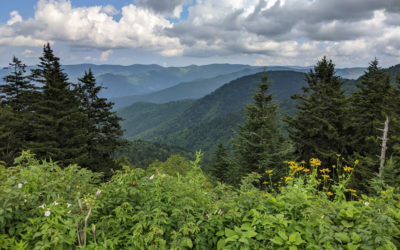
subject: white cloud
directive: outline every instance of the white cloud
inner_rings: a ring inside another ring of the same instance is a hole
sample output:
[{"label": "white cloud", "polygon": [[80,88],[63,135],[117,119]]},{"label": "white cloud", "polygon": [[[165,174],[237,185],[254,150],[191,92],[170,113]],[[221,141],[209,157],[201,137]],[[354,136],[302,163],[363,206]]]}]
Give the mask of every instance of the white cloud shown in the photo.
[{"label": "white cloud", "polygon": [[108,50],[107,50],[101,53],[101,55],[99,59],[99,61],[103,62],[107,61],[109,57],[113,52],[114,51],[110,49]]},{"label": "white cloud", "polygon": [[16,23],[21,22],[23,21],[22,17],[19,15],[18,11],[13,11],[10,13],[10,17],[12,17],[7,21],[7,25],[12,25]]}]

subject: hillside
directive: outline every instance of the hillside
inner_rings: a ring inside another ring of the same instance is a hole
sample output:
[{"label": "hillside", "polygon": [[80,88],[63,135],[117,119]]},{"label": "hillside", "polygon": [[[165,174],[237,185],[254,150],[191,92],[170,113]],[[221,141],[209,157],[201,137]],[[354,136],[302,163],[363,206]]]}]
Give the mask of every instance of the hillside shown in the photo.
[{"label": "hillside", "polygon": [[135,103],[125,108],[118,110],[117,114],[125,119],[121,123],[122,128],[125,130],[124,136],[129,137],[134,136],[160,124],[170,120],[180,115],[189,107],[193,104],[194,100],[183,100],[179,101],[176,101],[163,104],[146,103],[142,102]]},{"label": "hillside", "polygon": [[[222,86],[210,94],[196,101],[179,115],[154,126],[154,124],[143,125],[142,122],[133,118],[129,128],[123,124],[123,128],[127,130],[126,136],[132,139],[136,139],[151,140],[173,145],[177,145],[190,150],[202,149],[203,151],[210,152],[217,141],[227,142],[236,128],[238,123],[243,121],[243,110],[246,104],[252,102],[252,96],[255,89],[256,89],[262,73],[259,73],[242,77]],[[272,71],[268,72],[269,78],[272,83],[270,89],[273,94],[276,101],[284,103],[283,108],[285,108],[284,113],[289,113],[295,103],[290,101],[290,96],[295,93],[299,93],[304,82],[304,73],[289,71]],[[142,124],[141,127],[148,128],[137,134],[128,132],[130,128],[134,128],[136,123]],[[134,112],[130,115],[128,112],[120,113],[123,117],[130,117],[136,114],[135,108],[130,108]],[[157,107],[152,104],[152,108]],[[164,107],[159,104],[158,107]]]},{"label": "hillside", "polygon": [[202,97],[210,93],[224,84],[240,77],[262,71],[262,69],[257,68],[253,69],[251,68],[247,68],[240,71],[232,73],[217,76],[212,78],[195,80],[190,82],[186,82],[180,83],[172,87],[150,93],[149,94],[139,95],[126,96],[115,98],[111,98],[110,100],[115,103],[114,108],[118,109],[136,102],[166,103],[167,102],[185,99],[197,99]]}]

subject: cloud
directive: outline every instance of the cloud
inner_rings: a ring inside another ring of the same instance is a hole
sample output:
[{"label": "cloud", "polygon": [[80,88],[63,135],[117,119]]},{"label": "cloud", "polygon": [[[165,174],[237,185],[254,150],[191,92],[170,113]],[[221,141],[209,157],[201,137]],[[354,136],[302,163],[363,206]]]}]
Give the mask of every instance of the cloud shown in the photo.
[{"label": "cloud", "polygon": [[12,17],[7,21],[7,25],[12,25],[16,23],[21,22],[23,21],[22,17],[19,15],[18,11],[13,11],[10,13],[10,17]]},{"label": "cloud", "polygon": [[101,53],[99,60],[99,61],[103,62],[107,61],[109,57],[113,52],[114,51],[110,49],[108,50],[107,50]]},{"label": "cloud", "polygon": [[135,1],[139,7],[143,7],[151,10],[157,13],[160,13],[167,16],[175,17],[179,17],[181,12],[182,12],[183,6],[189,2],[188,0],[137,0]]},{"label": "cloud", "polygon": [[8,28],[0,24],[0,30],[6,30],[0,34],[0,45],[15,46],[12,42],[18,37],[32,40],[32,46],[36,46],[37,42],[43,45],[44,41],[61,41],[74,46],[105,49],[124,48],[137,48],[157,51],[168,54],[170,50],[180,47],[179,38],[173,38],[163,35],[161,31],[166,28],[172,27],[171,23],[161,15],[146,9],[138,7],[132,4],[124,6],[121,11],[121,17],[119,21],[114,20],[112,16],[119,12],[113,6],[95,6],[74,8],[69,0],[39,0],[36,9],[34,17],[25,21],[18,20],[18,13],[14,13],[8,23],[10,24]]}]

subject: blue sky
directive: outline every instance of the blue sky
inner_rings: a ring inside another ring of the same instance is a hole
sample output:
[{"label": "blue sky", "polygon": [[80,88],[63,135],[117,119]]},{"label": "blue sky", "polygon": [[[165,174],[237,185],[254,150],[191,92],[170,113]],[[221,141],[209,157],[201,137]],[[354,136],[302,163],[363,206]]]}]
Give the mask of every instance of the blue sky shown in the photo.
[{"label": "blue sky", "polygon": [[394,0],[238,0],[47,0],[0,0],[0,66],[6,66],[14,54],[27,64],[36,64],[44,43],[50,42],[64,64],[88,63],[103,64],[120,64],[127,65],[137,63],[149,64],[154,63],[166,66],[215,63],[239,63],[257,65],[296,65],[303,66],[315,64],[324,54],[340,67],[365,66],[377,56],[383,67],[400,63],[400,0]]}]

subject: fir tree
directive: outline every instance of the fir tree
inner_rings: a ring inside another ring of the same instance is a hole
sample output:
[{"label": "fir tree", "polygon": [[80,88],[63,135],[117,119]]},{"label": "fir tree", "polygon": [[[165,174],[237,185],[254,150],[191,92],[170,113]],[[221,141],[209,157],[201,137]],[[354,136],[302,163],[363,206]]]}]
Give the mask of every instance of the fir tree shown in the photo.
[{"label": "fir tree", "polygon": [[98,95],[102,88],[101,86],[96,86],[96,80],[91,70],[88,70],[82,78],[78,79],[79,82],[76,89],[81,101],[81,111],[86,115],[87,119],[85,126],[87,133],[87,146],[86,150],[87,154],[86,159],[81,164],[81,165],[97,171],[105,171],[111,168],[115,168],[115,164],[112,158],[112,155],[118,147],[125,145],[125,141],[121,139],[123,133],[120,126],[119,122],[121,118],[117,116],[115,112],[112,112],[113,102],[107,102],[107,98],[100,98]]},{"label": "fir tree", "polygon": [[40,158],[51,158],[57,161],[61,161],[64,165],[79,162],[84,156],[86,144],[87,131],[83,128],[86,122],[85,117],[79,110],[80,104],[78,99],[71,87],[66,74],[62,72],[58,57],[54,56],[53,52],[49,44],[44,46],[43,55],[40,59],[40,62],[37,69],[33,69],[31,75],[31,79],[36,82],[42,84],[41,89],[40,96],[34,104],[34,109],[35,115],[33,120],[34,122],[33,136],[32,140],[29,144],[29,148]]},{"label": "fir tree", "polygon": [[217,178],[220,182],[227,182],[229,178],[230,162],[228,154],[226,149],[222,143],[219,143],[215,152],[212,157],[211,162],[211,166],[210,170],[211,174]]},{"label": "fir tree", "polygon": [[286,118],[289,135],[294,143],[298,160],[307,160],[313,157],[320,158],[324,163],[328,165],[336,163],[336,154],[346,154],[346,143],[345,127],[344,123],[346,119],[347,109],[347,102],[342,90],[342,81],[335,74],[335,69],[332,60],[328,61],[325,56],[306,76],[306,80],[309,85],[303,87],[304,94],[291,96],[294,99],[298,99],[297,112],[295,116]]},{"label": "fir tree", "polygon": [[252,172],[262,173],[266,170],[274,170],[275,178],[284,172],[280,169],[281,164],[288,156],[291,147],[280,132],[278,106],[272,102],[272,95],[267,93],[269,86],[268,77],[265,73],[261,79],[261,83],[259,83],[259,87],[255,92],[253,97],[254,103],[246,106],[246,112],[247,118],[243,125],[239,125],[239,131],[233,140],[233,145],[236,162],[241,168],[241,175]]}]

